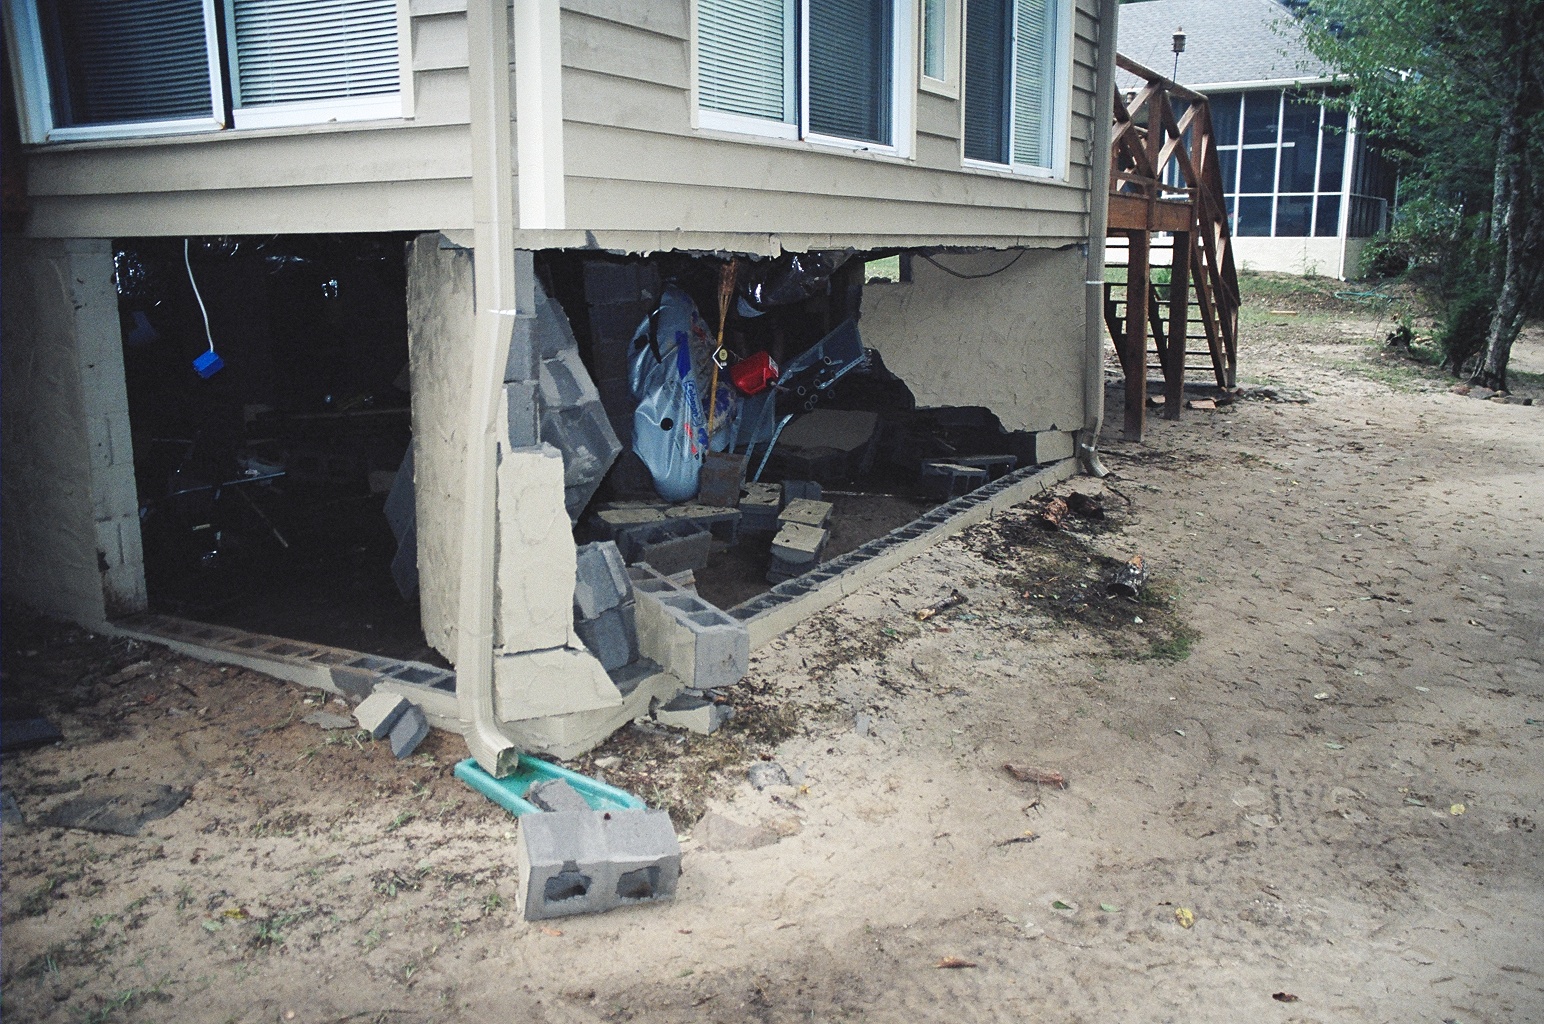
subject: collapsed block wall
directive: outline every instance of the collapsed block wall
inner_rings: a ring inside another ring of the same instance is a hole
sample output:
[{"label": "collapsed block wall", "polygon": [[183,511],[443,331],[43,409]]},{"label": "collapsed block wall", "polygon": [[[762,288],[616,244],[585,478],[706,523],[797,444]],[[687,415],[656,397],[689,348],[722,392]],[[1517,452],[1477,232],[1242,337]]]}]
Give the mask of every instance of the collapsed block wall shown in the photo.
[{"label": "collapsed block wall", "polygon": [[920,257],[913,257],[911,282],[876,284],[864,287],[861,326],[864,344],[880,351],[887,368],[908,382],[920,406],[985,405],[1000,417],[1005,430],[1076,431],[1083,421],[1084,258],[1077,249],[941,253],[935,258],[960,274],[989,274],[1007,266],[1002,272],[971,280],[956,278]]},{"label": "collapsed block wall", "polygon": [[19,600],[44,613],[97,626],[110,616],[144,609],[146,602],[134,471],[111,245],[106,240],[4,239],[0,295],[0,447],[0,582],[8,599]]},{"label": "collapsed block wall", "polygon": [[439,233],[427,233],[409,242],[407,256],[407,300],[409,359],[412,399],[412,434],[420,612],[422,627],[428,644],[450,660],[455,659],[461,549],[462,495],[466,462],[466,439],[469,427],[468,369],[472,358],[474,307],[473,266],[470,250],[441,247]]}]

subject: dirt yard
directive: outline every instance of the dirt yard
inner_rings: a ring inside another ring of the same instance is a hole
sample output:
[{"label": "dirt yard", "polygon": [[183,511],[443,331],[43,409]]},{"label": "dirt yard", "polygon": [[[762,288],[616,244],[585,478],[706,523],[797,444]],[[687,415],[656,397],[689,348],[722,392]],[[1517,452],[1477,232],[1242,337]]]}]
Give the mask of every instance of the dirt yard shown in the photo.
[{"label": "dirt yard", "polygon": [[[1544,1020],[1544,542],[1544,410],[1453,395],[1444,379],[1380,351],[1390,315],[1321,287],[1255,280],[1244,323],[1243,380],[1277,395],[1152,423],[1147,445],[1106,441],[1110,480],[1070,484],[1103,499],[1109,518],[1048,535],[1020,508],[937,548],[756,654],[732,727],[711,739],[629,730],[579,764],[670,809],[684,841],[684,874],[675,904],[532,927],[514,914],[514,822],[451,778],[461,741],[438,733],[406,764],[347,730],[326,732],[300,718],[323,707],[296,687],[9,615],[3,632],[6,714],[49,714],[66,741],[4,759],[3,782],[24,820],[3,825],[3,1014],[8,1021],[533,1021],[674,1021],[1416,1022],[1486,1024]],[[52,825],[92,796],[188,791],[187,802],[131,837]],[[1107,568],[1140,552],[1156,574],[1142,601],[1104,597]],[[1544,342],[1521,345],[1517,393],[1544,397]],[[744,769],[763,757],[783,765],[792,785],[753,790]],[[1063,773],[1066,789],[1016,780],[1006,763]],[[957,587],[967,601],[921,619]]]}]

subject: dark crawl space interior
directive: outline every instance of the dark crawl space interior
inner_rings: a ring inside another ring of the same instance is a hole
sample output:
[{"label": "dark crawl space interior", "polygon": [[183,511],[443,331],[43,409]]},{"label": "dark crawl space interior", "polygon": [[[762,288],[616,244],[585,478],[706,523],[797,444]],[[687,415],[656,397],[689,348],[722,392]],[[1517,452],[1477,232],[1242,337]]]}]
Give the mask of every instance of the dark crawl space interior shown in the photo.
[{"label": "dark crawl space interior", "polygon": [[[405,248],[410,235],[372,234],[116,240],[115,262],[150,611],[394,658],[446,664],[425,642],[417,609],[416,568],[403,571],[402,539],[386,513],[412,439]],[[550,251],[536,255],[537,279],[565,321],[618,450],[578,508],[569,489],[576,540],[617,539],[629,561],[664,560],[663,573],[691,572],[701,597],[726,610],[910,522],[948,500],[1033,461],[1033,436],[1005,430],[984,407],[917,408],[912,392],[861,339],[862,290],[908,280],[913,253],[808,253],[762,259],[676,252],[626,258],[594,252]],[[707,426],[710,453],[684,501],[644,458],[634,427],[659,425],[639,413],[638,371],[641,362],[675,383],[696,377],[698,405],[688,413]],[[693,318],[692,365],[649,362],[669,300]],[[791,560],[779,554],[779,513],[800,499],[815,503],[817,540]],[[702,514],[658,524],[662,514],[688,507]],[[628,530],[633,520],[655,526],[635,537]],[[607,292],[619,280],[632,291]]]}]

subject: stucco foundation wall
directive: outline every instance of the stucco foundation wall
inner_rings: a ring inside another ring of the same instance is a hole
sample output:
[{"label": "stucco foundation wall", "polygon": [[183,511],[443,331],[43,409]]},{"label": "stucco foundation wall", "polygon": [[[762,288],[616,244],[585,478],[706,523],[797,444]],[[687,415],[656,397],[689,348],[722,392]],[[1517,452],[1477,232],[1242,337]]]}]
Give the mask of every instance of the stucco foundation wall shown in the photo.
[{"label": "stucco foundation wall", "polygon": [[407,254],[407,302],[419,591],[421,622],[427,642],[449,660],[455,657],[459,591],[460,537],[469,397],[467,390],[473,340],[474,298],[472,253],[467,249],[442,248],[439,233],[427,233],[409,242]]},{"label": "stucco foundation wall", "polygon": [[42,612],[90,625],[99,624],[111,615],[144,609],[145,599],[138,513],[111,248],[105,240],[34,240],[6,238],[0,258],[0,422],[0,582],[8,599],[21,601]]},{"label": "stucco foundation wall", "polygon": [[912,282],[865,285],[860,326],[864,344],[880,351],[887,368],[903,378],[915,394],[919,406],[980,405],[989,407],[1009,430],[1077,430],[1082,424],[1083,308],[1083,256],[1075,250],[1026,250],[937,255],[937,260],[960,274],[987,274],[1007,266],[1001,273],[968,281],[954,277],[918,256],[912,259]]}]

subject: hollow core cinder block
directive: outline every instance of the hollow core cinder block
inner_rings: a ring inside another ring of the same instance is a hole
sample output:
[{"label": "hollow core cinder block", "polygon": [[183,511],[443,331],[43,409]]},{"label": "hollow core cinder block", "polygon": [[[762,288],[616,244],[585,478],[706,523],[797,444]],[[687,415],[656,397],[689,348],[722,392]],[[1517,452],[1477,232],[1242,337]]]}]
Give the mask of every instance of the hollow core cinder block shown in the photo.
[{"label": "hollow core cinder block", "polygon": [[522,815],[517,842],[517,856],[519,876],[518,905],[524,919],[533,921],[577,914],[604,912],[623,906],[669,900],[674,896],[680,870],[680,848],[666,811],[631,810],[550,812]]}]

